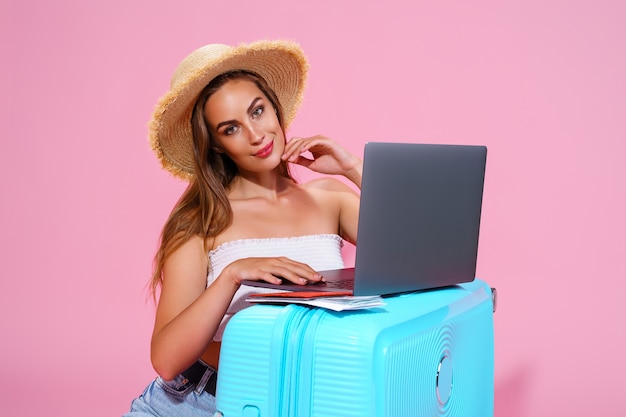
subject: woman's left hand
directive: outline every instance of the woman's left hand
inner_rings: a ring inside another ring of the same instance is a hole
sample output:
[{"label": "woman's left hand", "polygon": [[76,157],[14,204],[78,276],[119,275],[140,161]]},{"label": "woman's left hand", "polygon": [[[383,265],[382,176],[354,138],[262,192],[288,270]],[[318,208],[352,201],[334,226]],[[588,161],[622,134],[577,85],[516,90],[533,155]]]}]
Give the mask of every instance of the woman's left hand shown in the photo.
[{"label": "woman's left hand", "polygon": [[[282,159],[308,168],[318,173],[334,175],[343,175],[351,179],[358,177],[359,179],[362,172],[362,161],[332,140],[324,136],[317,135],[306,138],[292,138],[286,145]],[[307,150],[312,155],[312,159],[302,156]]]}]

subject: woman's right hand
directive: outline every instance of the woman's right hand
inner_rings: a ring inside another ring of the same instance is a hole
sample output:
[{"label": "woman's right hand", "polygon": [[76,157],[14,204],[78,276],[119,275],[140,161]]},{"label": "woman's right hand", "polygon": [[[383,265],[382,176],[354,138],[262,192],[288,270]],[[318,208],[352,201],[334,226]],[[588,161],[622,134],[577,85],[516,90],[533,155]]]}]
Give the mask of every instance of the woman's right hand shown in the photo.
[{"label": "woman's right hand", "polygon": [[245,280],[264,281],[274,284],[279,284],[284,280],[297,284],[304,285],[310,282],[316,282],[323,281],[323,277],[308,265],[285,257],[269,257],[267,258],[260,257],[256,258],[245,258],[234,261],[223,270],[221,276],[229,278],[237,286],[241,285],[241,281]]}]

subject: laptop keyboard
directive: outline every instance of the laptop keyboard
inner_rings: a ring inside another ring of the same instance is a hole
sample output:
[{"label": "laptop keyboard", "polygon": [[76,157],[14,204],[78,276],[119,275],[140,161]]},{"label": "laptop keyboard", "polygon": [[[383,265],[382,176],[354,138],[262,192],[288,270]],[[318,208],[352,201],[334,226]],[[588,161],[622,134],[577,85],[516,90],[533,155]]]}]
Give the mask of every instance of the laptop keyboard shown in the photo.
[{"label": "laptop keyboard", "polygon": [[323,286],[326,288],[333,288],[347,290],[352,290],[353,288],[354,281],[351,279],[339,279],[341,280],[336,280],[327,282],[323,282],[312,284],[315,286]]}]

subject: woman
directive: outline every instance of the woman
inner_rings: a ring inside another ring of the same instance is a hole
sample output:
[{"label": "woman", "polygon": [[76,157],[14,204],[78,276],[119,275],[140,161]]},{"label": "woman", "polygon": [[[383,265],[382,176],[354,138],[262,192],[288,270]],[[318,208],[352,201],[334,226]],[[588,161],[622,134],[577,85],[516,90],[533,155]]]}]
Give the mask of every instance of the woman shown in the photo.
[{"label": "woman", "polygon": [[303,184],[296,183],[289,174],[288,163],[299,164],[319,173],[343,175],[360,187],[362,162],[330,139],[320,136],[286,139],[285,130],[294,117],[302,98],[307,68],[306,60],[298,44],[282,41],[261,41],[233,48],[222,45],[209,45],[193,52],[177,68],[168,93],[159,102],[150,125],[151,143],[165,169],[190,182],[188,187],[174,208],[163,229],[160,247],[156,255],[152,289],[160,291],[151,346],[151,361],[159,376],[133,404],[129,415],[187,415],[215,411],[215,390],[221,338],[225,326],[232,315],[246,306],[245,295],[263,290],[240,285],[243,279],[260,280],[277,283],[286,280],[303,285],[324,279],[316,270],[342,268],[341,247],[343,240],[356,243],[359,196],[352,189],[336,179],[322,178]]}]

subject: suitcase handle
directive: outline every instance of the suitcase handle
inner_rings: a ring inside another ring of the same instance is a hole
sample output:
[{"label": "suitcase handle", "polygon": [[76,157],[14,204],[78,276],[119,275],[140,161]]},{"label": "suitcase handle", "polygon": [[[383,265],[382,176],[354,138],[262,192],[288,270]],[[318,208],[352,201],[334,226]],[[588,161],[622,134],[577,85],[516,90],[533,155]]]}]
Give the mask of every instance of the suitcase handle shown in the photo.
[{"label": "suitcase handle", "polygon": [[497,289],[493,287],[491,287],[491,295],[492,299],[493,311],[495,314],[497,307]]}]

